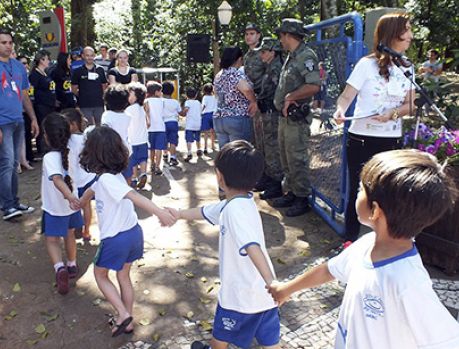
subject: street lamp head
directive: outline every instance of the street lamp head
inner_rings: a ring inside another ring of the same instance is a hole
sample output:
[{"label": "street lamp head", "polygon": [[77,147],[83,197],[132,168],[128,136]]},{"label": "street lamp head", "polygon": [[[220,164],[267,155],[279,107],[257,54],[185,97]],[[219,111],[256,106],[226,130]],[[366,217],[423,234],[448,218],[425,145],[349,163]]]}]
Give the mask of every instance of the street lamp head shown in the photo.
[{"label": "street lamp head", "polygon": [[232,8],[228,2],[224,0],[218,8],[218,15],[219,21],[221,25],[228,25],[231,19],[232,15]]}]

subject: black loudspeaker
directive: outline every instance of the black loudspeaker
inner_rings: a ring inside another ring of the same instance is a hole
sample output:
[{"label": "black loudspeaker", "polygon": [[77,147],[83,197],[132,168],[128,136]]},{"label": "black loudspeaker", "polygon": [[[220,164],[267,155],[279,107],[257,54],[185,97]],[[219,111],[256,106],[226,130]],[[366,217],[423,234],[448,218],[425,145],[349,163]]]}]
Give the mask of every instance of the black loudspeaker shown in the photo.
[{"label": "black loudspeaker", "polygon": [[211,40],[210,35],[204,34],[187,34],[187,63],[211,63],[210,50],[210,42]]}]

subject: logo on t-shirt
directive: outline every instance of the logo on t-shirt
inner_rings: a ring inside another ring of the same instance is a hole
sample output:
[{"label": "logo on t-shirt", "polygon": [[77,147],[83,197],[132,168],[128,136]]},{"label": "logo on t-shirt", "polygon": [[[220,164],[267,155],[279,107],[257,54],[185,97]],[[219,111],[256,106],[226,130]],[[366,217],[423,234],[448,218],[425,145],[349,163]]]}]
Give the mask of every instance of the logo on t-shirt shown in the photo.
[{"label": "logo on t-shirt", "polygon": [[96,199],[96,209],[97,213],[102,214],[103,212],[104,205],[103,201],[99,200]]},{"label": "logo on t-shirt", "polygon": [[380,297],[370,295],[366,295],[363,300],[364,304],[364,310],[366,317],[368,317],[376,320],[379,317],[383,317],[384,315],[384,308],[383,303]]},{"label": "logo on t-shirt", "polygon": [[221,235],[224,235],[226,231],[224,226],[222,224],[220,227],[220,231]]}]

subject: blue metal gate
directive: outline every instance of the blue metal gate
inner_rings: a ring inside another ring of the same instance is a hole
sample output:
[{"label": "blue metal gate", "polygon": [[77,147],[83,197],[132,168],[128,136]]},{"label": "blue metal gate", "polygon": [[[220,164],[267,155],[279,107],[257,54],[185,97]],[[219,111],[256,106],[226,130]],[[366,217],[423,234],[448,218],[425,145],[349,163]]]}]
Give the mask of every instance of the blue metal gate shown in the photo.
[{"label": "blue metal gate", "polygon": [[[363,42],[363,23],[361,17],[356,11],[348,14],[340,16],[304,27],[316,39],[308,41],[307,45],[313,49],[323,63],[328,74],[327,85],[327,95],[325,109],[321,116],[326,118],[331,116],[335,109],[337,98],[345,87],[346,81],[356,63],[367,52]],[[344,151],[347,137],[347,124],[343,130],[333,130],[311,135],[309,147],[310,163],[310,177],[312,188],[311,204],[316,213],[320,216],[340,235],[344,235],[344,226],[336,219],[338,214],[342,214],[346,208],[347,188],[347,163],[346,156]],[[353,110],[353,105],[346,113],[351,114]]]}]

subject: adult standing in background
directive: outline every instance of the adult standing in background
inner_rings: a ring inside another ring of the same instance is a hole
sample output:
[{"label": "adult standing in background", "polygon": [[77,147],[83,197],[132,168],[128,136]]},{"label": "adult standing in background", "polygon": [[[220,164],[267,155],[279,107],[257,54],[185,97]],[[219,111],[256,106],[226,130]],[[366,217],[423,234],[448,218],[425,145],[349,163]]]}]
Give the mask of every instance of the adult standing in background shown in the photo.
[{"label": "adult standing in background", "polygon": [[281,72],[279,82],[274,98],[274,105],[281,114],[278,136],[281,162],[285,176],[285,185],[288,193],[272,202],[274,207],[289,207],[285,214],[290,217],[298,216],[307,212],[310,208],[308,198],[311,192],[309,177],[309,160],[307,152],[307,147],[312,119],[309,106],[312,96],[320,90],[320,79],[317,55],[303,43],[305,33],[302,21],[288,18],[283,20],[281,26],[276,30],[283,48],[289,53]]},{"label": "adult standing in background", "polygon": [[[55,84],[51,77],[46,73],[50,63],[49,52],[45,50],[40,50],[35,54],[29,76],[29,83],[33,86],[34,94],[34,100],[33,104],[38,123],[41,131],[41,125],[46,116],[56,110],[56,101]],[[36,140],[37,153],[42,156],[44,155],[44,151],[45,143],[43,137],[43,132],[40,132]]]},{"label": "adult standing in background", "polygon": [[428,61],[425,61],[419,69],[419,73],[422,74],[423,79],[429,79],[435,82],[439,80],[439,76],[443,73],[443,63],[439,60],[440,56],[439,51],[432,49],[428,51]]},{"label": "adult standing in background", "polygon": [[409,114],[413,104],[415,92],[409,80],[404,76],[402,71],[392,63],[391,56],[385,53],[380,53],[376,47],[380,43],[402,54],[408,49],[413,38],[409,17],[403,13],[394,13],[382,16],[377,23],[375,30],[373,52],[368,56],[362,58],[356,65],[347,81],[346,87],[338,99],[337,104],[337,109],[334,116],[338,123],[343,122],[346,112],[353,100],[357,97],[354,113],[355,120],[351,121],[346,148],[349,182],[348,198],[345,214],[345,240],[356,241],[359,235],[360,225],[356,212],[355,203],[359,186],[359,178],[362,167],[372,156],[380,152],[401,148],[402,124],[400,117]]},{"label": "adult standing in background", "polygon": [[[24,123],[24,138],[25,136],[24,144],[24,148],[21,152],[20,161],[20,166],[21,166],[28,170],[34,167],[30,165],[34,160],[34,156],[32,147],[32,143],[31,122],[24,109],[23,111]],[[16,58],[25,68],[28,75],[29,72],[29,59],[25,56],[21,55]],[[33,104],[33,87],[30,86],[28,92],[29,98]]]},{"label": "adult standing in background", "polygon": [[58,102],[58,107],[60,111],[67,108],[74,108],[76,105],[76,99],[72,91],[71,86],[71,77],[70,72],[71,58],[69,53],[64,53],[62,52],[58,54],[57,61],[57,65],[50,75],[55,83],[56,89],[56,98]]},{"label": "adult standing in background", "polygon": [[112,68],[108,72],[108,76],[109,84],[121,83],[122,84],[128,84],[132,82],[138,82],[138,77],[135,68],[129,66],[129,53],[126,49],[122,49],[117,52],[116,57],[116,66]]},{"label": "adult standing in background", "polygon": [[8,220],[26,213],[34,212],[34,208],[20,203],[17,196],[18,190],[18,175],[16,170],[19,162],[20,151],[23,144],[24,136],[23,107],[31,120],[31,128],[34,138],[38,135],[39,129],[34,111],[28,95],[29,84],[26,69],[19,61],[10,58],[13,48],[13,37],[10,31],[0,28],[0,75],[1,79],[0,100],[0,203],[2,207],[3,215],[3,220]]},{"label": "adult standing in background", "polygon": [[278,131],[279,119],[281,116],[280,112],[275,108],[273,101],[276,89],[278,85],[283,63],[282,54],[282,49],[279,41],[273,38],[264,38],[259,49],[261,59],[266,66],[265,74],[263,74],[260,91],[257,95],[257,101],[261,116],[263,132],[263,150],[265,161],[265,168],[264,172],[267,179],[263,193],[260,194],[260,198],[265,200],[279,197],[283,195],[282,186],[282,182],[284,175],[280,159],[280,153],[278,139]]},{"label": "adult standing in background", "polygon": [[108,46],[105,44],[101,44],[99,47],[99,55],[95,57],[95,63],[103,68],[106,74],[108,73],[109,67],[111,63],[111,59],[109,58],[108,51]]},{"label": "adult standing in background", "polygon": [[238,47],[229,47],[224,49],[220,64],[221,70],[216,76],[214,82],[214,88],[218,102],[217,106],[217,110],[214,116],[214,127],[218,140],[220,148],[230,141],[242,139],[250,141],[252,137],[252,122],[251,118],[258,110],[255,95],[250,82],[244,72],[239,69],[242,66],[243,56],[242,50]]},{"label": "adult standing in background", "polygon": [[71,85],[72,91],[78,98],[78,104],[82,112],[87,119],[90,125],[100,125],[101,121],[101,117],[104,111],[104,104],[103,95],[107,85],[105,73],[102,67],[98,66],[94,63],[95,53],[93,48],[88,46],[83,49],[83,57],[85,64],[73,72],[71,80]]},{"label": "adult standing in background", "polygon": [[116,63],[116,56],[118,49],[114,47],[113,47],[108,50],[109,61],[110,60],[111,62],[109,66],[108,65],[108,70],[109,70],[114,67],[115,67]]}]

